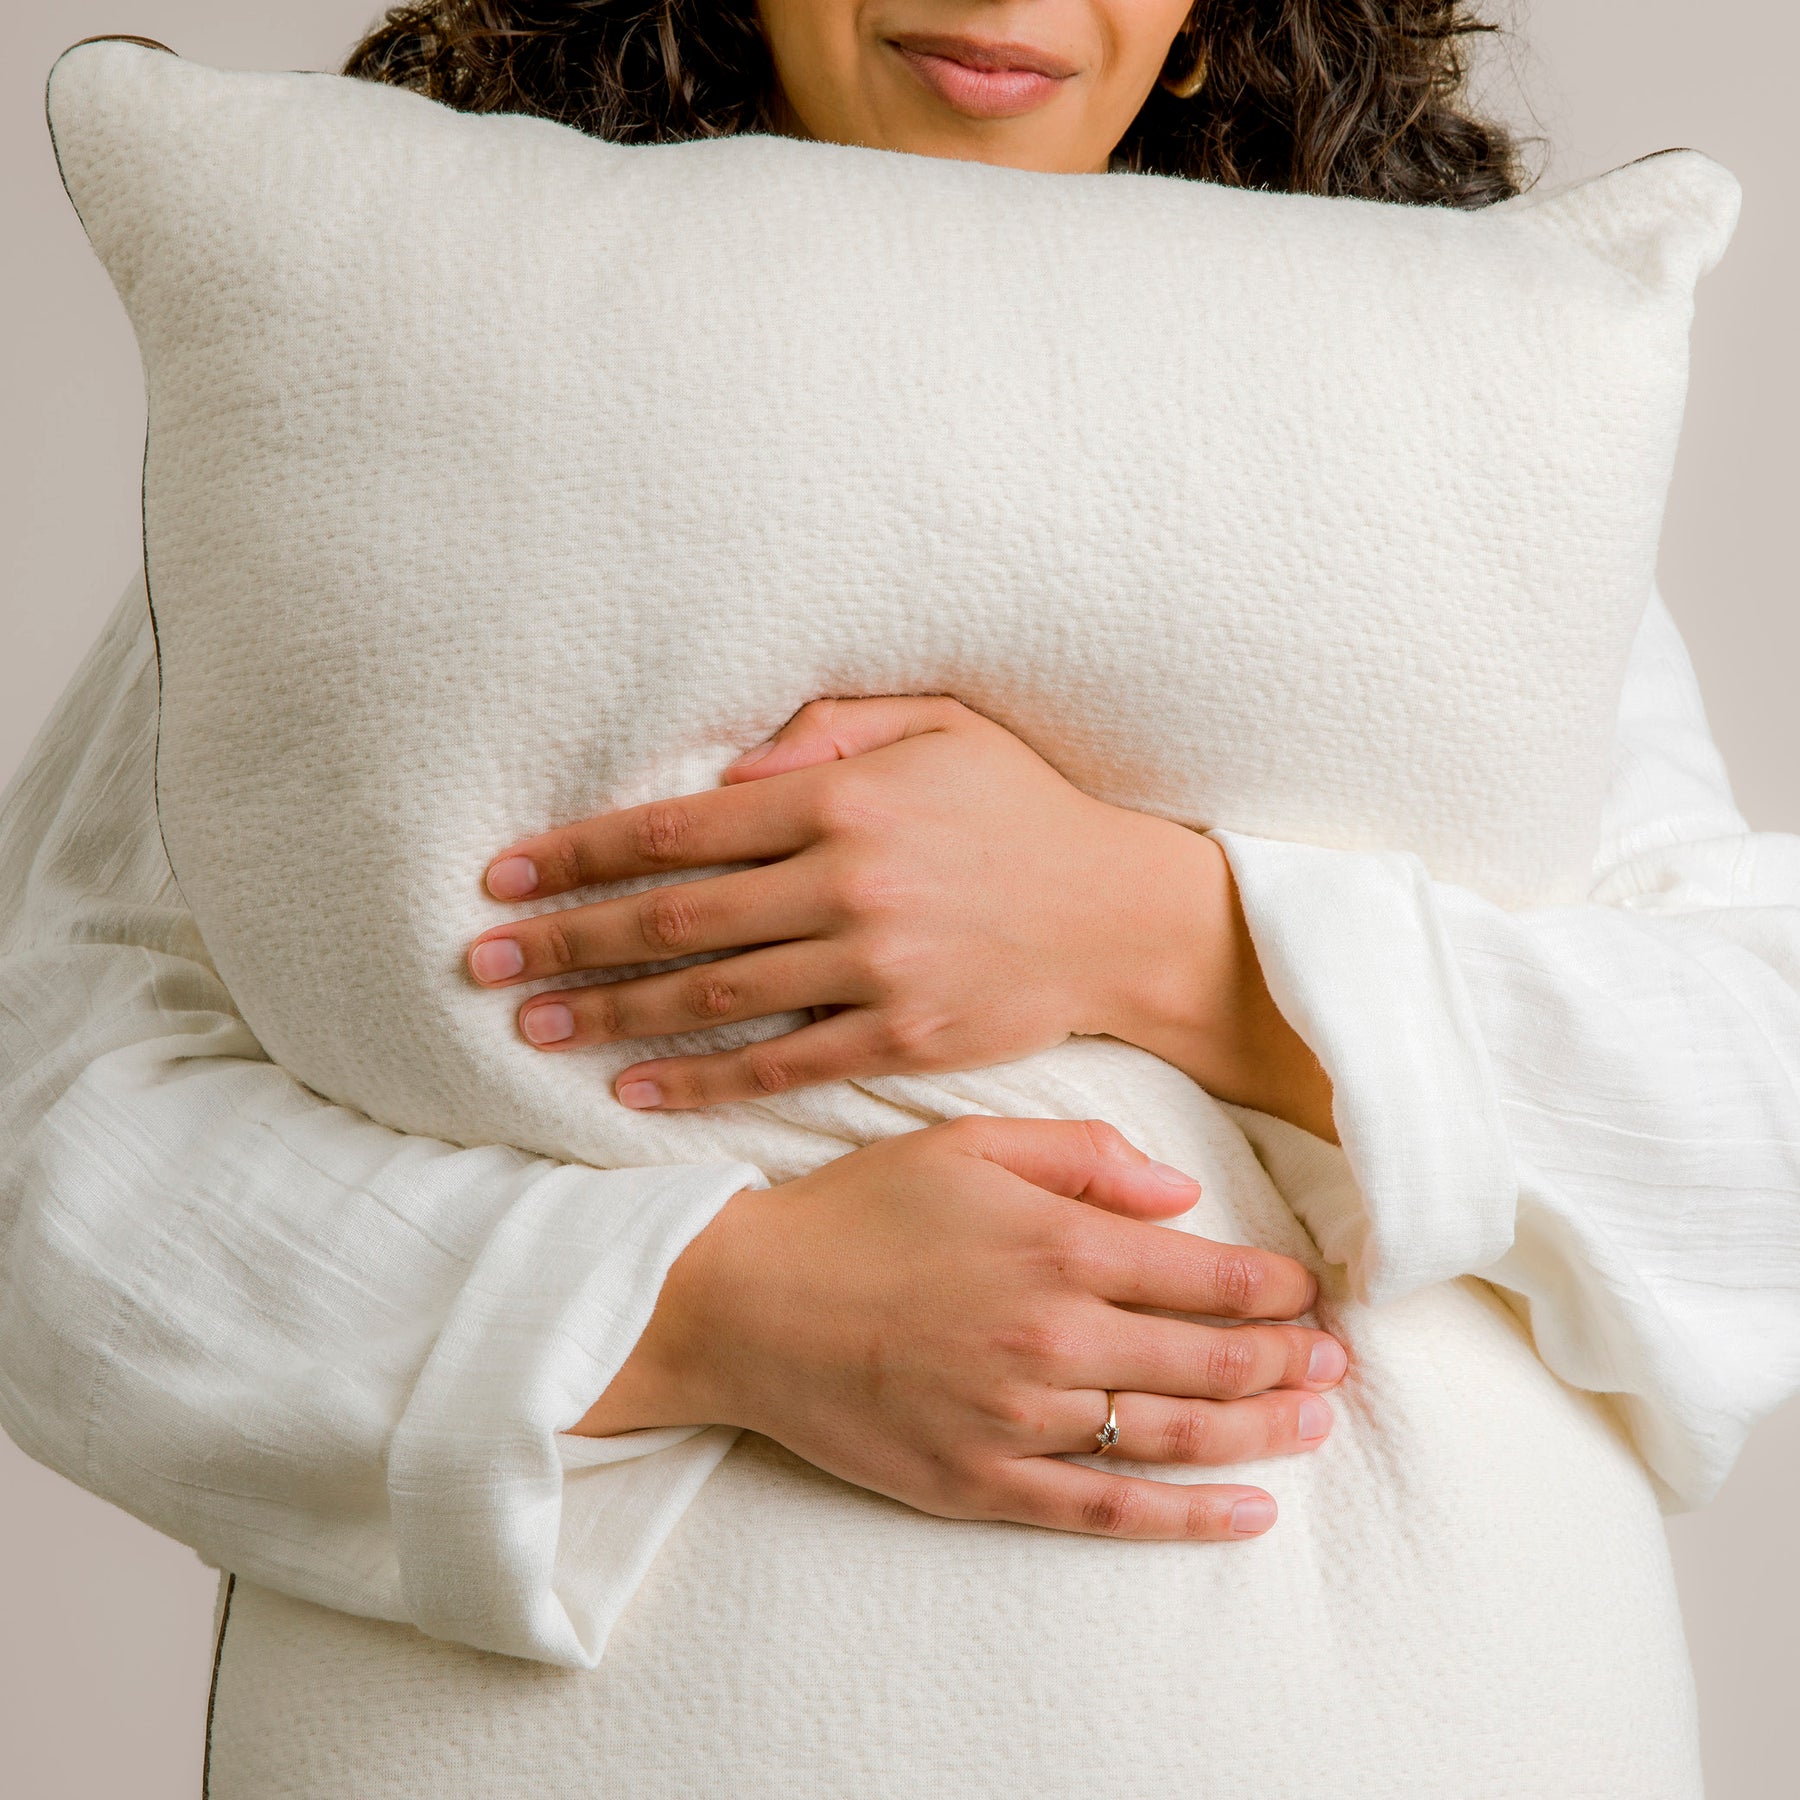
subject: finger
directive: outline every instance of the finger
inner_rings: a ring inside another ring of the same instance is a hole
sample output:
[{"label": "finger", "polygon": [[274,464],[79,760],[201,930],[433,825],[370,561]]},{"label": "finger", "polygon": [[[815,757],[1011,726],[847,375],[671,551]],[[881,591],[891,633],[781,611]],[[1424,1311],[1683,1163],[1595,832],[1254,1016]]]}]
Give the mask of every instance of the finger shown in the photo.
[{"label": "finger", "polygon": [[726,784],[745,783],[862,754],[926,732],[951,728],[966,710],[955,701],[939,696],[820,699],[801,708],[771,739],[740,756],[723,774]]},{"label": "finger", "polygon": [[[1230,1401],[1184,1399],[1136,1391],[1116,1392],[1113,1411],[1119,1436],[1112,1454],[1138,1461],[1207,1466],[1232,1464],[1315,1449],[1328,1437],[1333,1423],[1332,1408],[1319,1394],[1302,1391],[1280,1390]],[[1059,1432],[1057,1442],[1064,1451],[1094,1453],[1098,1428],[1108,1413],[1103,1391],[1076,1390],[1062,1396],[1056,1409],[1059,1420],[1067,1413],[1066,1438]]]},{"label": "finger", "polygon": [[492,897],[508,901],[555,896],[581,887],[681,869],[772,860],[792,854],[817,837],[806,793],[785,784],[743,793],[721,788],[605,813],[513,844],[488,866],[484,883]]},{"label": "finger", "polygon": [[487,931],[470,946],[467,961],[471,973],[482,985],[499,987],[569,973],[667,961],[709,951],[739,949],[809,936],[826,921],[816,884],[795,876],[791,862],[690,881],[672,882],[611,900],[551,911]]},{"label": "finger", "polygon": [[645,1061],[621,1072],[614,1085],[620,1103],[637,1110],[687,1110],[737,1101],[756,1100],[853,1075],[893,1072],[897,1061],[879,1014],[870,1007],[853,1007],[820,1021],[739,1049],[705,1055]]},{"label": "finger", "polygon": [[760,949],[667,973],[535,995],[519,1009],[521,1035],[540,1049],[559,1051],[588,1045],[664,1035],[824,1005],[852,1004],[867,997],[851,990],[851,975],[837,972],[828,946],[803,940]]},{"label": "finger", "polygon": [[1106,1328],[1093,1334],[1076,1359],[1072,1386],[1134,1390],[1179,1398],[1233,1400],[1279,1388],[1328,1388],[1343,1379],[1348,1358],[1340,1342],[1324,1332],[1293,1325],[1212,1326],[1115,1310]]},{"label": "finger", "polygon": [[1199,1196],[1200,1184],[1182,1171],[1154,1161],[1104,1121],[1030,1120],[968,1117],[937,1127],[965,1153],[1003,1168],[1042,1189],[1138,1220],[1167,1218],[1189,1211]]},{"label": "finger", "polygon": [[1259,1536],[1275,1522],[1276,1505],[1264,1489],[1234,1484],[1190,1485],[1113,1475],[1093,1467],[1065,1462],[1051,1455],[1014,1458],[996,1487],[999,1516],[1052,1529],[1126,1539],[1157,1540],[1228,1540]]},{"label": "finger", "polygon": [[1094,1254],[1088,1269],[1097,1293],[1113,1302],[1240,1319],[1286,1320],[1311,1310],[1319,1297],[1316,1277],[1295,1259],[1251,1246],[1223,1243],[1187,1233],[1147,1232],[1095,1221]]}]

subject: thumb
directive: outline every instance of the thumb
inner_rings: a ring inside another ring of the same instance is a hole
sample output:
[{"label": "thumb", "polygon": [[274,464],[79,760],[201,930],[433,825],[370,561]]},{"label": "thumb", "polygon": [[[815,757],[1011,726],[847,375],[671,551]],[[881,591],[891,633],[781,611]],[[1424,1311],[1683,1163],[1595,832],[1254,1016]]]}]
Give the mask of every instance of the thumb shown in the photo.
[{"label": "thumb", "polygon": [[944,1128],[962,1140],[957,1148],[998,1166],[1044,1190],[1094,1205],[1121,1216],[1143,1220],[1170,1218],[1189,1211],[1199,1198],[1200,1183],[1180,1171],[1151,1159],[1110,1125],[1099,1121],[1026,1120],[972,1116]]},{"label": "thumb", "polygon": [[723,772],[726,783],[738,783],[794,771],[863,754],[930,731],[946,729],[959,706],[943,696],[896,696],[860,699],[820,699],[803,706],[772,738],[741,756]]}]

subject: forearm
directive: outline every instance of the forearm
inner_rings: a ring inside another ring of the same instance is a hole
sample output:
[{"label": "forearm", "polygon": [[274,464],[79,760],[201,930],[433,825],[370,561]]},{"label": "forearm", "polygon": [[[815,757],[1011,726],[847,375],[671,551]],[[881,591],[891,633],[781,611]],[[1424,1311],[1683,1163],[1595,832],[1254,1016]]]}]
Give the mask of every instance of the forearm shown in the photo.
[{"label": "forearm", "polygon": [[1490,1053],[1499,1109],[1519,1170],[1516,1228],[1508,1252],[1482,1274],[1521,1303],[1544,1361],[1570,1384],[1615,1394],[1640,1449],[1677,1504],[1695,1506],[1712,1497],[1753,1424],[1800,1388],[1800,840],[1769,835],[1739,843],[1732,859],[1749,886],[1732,906],[1690,915],[1589,906],[1508,915],[1456,889],[1439,892],[1440,912]]},{"label": "forearm", "polygon": [[1251,914],[1269,961],[1336,1069],[1340,1120],[1358,1203],[1304,1221],[1363,1298],[1384,1303],[1433,1282],[1476,1273],[1514,1296],[1545,1362],[1569,1384],[1616,1395],[1644,1459],[1681,1502],[1698,1505],[1722,1480],[1749,1425],[1800,1384],[1800,843],[1774,838],[1719,854],[1717,868],[1764,875],[1790,898],[1686,912],[1590,905],[1509,912],[1385,859],[1234,839]]},{"label": "forearm", "polygon": [[[0,1422],[28,1453],[226,1567],[338,1609],[409,1621],[439,1635],[555,1661],[589,1662],[626,1593],[584,1572],[584,1593],[564,1603],[555,1566],[566,1427],[612,1377],[651,1309],[665,1266],[726,1196],[757,1176],[745,1166],[606,1172],[406,1136],[323,1100],[268,1060],[221,983],[163,857],[150,791],[157,700],[154,658],[140,595],[121,609],[0,810]],[[674,1516],[661,1502],[680,1483],[632,1481],[593,1542],[616,1552],[618,1569],[639,1568]],[[609,1489],[611,1470],[584,1476],[587,1502]],[[703,1453],[681,1444],[660,1454],[692,1462]]]},{"label": "forearm", "polygon": [[[144,988],[94,1024],[112,1043],[92,1056],[78,1038],[38,1039],[33,1092],[1,1091],[0,1196],[11,1219],[0,1267],[0,1421],[27,1452],[221,1565],[291,1594],[503,1652],[579,1664],[611,1620],[572,1616],[555,1585],[562,1469],[557,1437],[610,1381],[649,1314],[666,1265],[723,1199],[755,1176],[747,1167],[599,1171],[555,1164],[501,1147],[466,1149],[402,1135],[322,1101],[258,1056],[240,1022],[199,1009],[205,977],[143,952]],[[669,1520],[610,1509],[607,1540],[659,1539]],[[84,970],[37,965],[37,979],[96,998],[95,951]],[[0,963],[0,1007],[18,998],[18,960]],[[68,1058],[51,1092],[42,1068]]]}]

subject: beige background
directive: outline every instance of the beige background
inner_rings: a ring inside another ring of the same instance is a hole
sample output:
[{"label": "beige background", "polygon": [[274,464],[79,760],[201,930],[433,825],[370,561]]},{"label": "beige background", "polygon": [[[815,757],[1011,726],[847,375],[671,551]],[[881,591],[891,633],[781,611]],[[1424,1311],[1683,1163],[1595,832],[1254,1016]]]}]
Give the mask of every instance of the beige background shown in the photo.
[{"label": "beige background", "polygon": [[[1743,807],[1758,827],[1800,831],[1800,718],[1789,698],[1800,653],[1800,616],[1784,534],[1797,470],[1790,425],[1800,404],[1800,338],[1792,327],[1799,211],[1789,185],[1792,86],[1800,69],[1800,11],[1787,0],[1745,0],[1727,9],[1669,0],[1538,0],[1510,11],[1514,35],[1482,77],[1500,105],[1547,138],[1545,179],[1555,184],[1676,143],[1703,148],[1734,169],[1747,189],[1743,226],[1724,266],[1702,289],[1693,394],[1664,544],[1663,585],[1693,649]],[[142,392],[129,329],[62,196],[41,123],[40,84],[57,51],[80,37],[109,31],[145,35],[220,66],[330,67],[375,9],[374,0],[35,0],[10,9],[0,140],[8,181],[0,230],[11,272],[0,298],[6,417],[0,445],[6,579],[0,595],[0,778],[10,774],[136,560]],[[214,1580],[190,1553],[30,1463],[0,1438],[0,1793],[22,1800],[192,1800],[198,1788]],[[1792,1522],[1800,1486],[1800,1405],[1762,1429],[1720,1501],[1670,1525],[1699,1675],[1712,1800],[1790,1800],[1800,1789],[1790,1742],[1800,1571]]]}]

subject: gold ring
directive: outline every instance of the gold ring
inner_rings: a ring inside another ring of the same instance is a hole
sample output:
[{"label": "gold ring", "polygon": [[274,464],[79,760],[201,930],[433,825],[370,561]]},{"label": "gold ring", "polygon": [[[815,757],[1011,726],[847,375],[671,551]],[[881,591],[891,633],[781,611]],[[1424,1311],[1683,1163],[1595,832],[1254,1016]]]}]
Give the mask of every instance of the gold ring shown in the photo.
[{"label": "gold ring", "polygon": [[1108,1407],[1108,1414],[1105,1422],[1096,1433],[1097,1450],[1094,1454],[1103,1455],[1119,1442],[1119,1434],[1116,1417],[1116,1393],[1111,1390],[1105,1390]]}]

